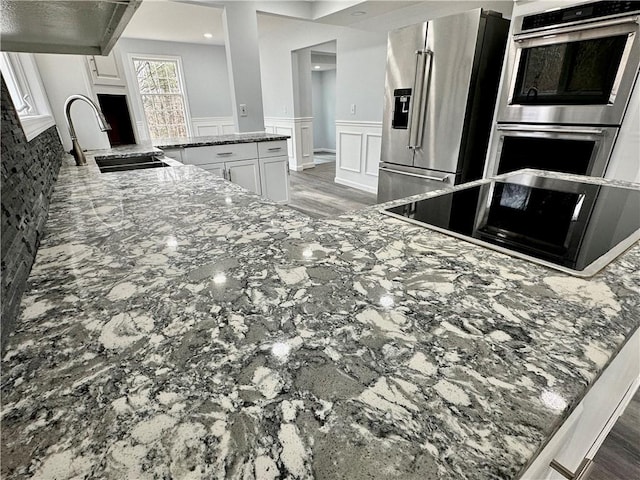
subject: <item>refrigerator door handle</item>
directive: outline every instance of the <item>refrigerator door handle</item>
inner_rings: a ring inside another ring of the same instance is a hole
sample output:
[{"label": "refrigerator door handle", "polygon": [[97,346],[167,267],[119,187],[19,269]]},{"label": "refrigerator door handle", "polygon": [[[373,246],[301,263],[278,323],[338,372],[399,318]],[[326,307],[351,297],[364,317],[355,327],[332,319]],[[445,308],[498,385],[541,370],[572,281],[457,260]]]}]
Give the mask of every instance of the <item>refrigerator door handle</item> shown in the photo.
[{"label": "refrigerator door handle", "polygon": [[[428,87],[430,82],[432,51],[428,49],[416,51],[416,74],[414,82],[414,98],[411,115],[409,138],[409,143],[408,148],[413,149],[420,148],[424,130],[424,119],[428,97]],[[427,62],[429,62],[429,68],[427,72]]]},{"label": "refrigerator door handle", "polygon": [[449,181],[449,175],[445,175],[444,177],[437,177],[428,175],[418,174],[413,173],[399,170],[392,169],[385,167],[380,167],[381,171],[414,177],[420,178],[428,180],[437,181],[445,183]]}]

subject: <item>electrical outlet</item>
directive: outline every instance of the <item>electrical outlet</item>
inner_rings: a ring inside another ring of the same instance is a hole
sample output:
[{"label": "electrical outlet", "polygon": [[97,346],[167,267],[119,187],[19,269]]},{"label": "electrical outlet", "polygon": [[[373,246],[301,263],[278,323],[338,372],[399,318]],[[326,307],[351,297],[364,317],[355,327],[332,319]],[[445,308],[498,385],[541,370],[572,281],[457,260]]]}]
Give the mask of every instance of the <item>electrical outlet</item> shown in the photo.
[{"label": "electrical outlet", "polygon": [[351,115],[355,115],[356,113],[356,104],[351,104],[350,107],[350,111]]},{"label": "electrical outlet", "polygon": [[248,116],[247,104],[240,104],[239,106],[239,110],[240,116],[244,117]]}]

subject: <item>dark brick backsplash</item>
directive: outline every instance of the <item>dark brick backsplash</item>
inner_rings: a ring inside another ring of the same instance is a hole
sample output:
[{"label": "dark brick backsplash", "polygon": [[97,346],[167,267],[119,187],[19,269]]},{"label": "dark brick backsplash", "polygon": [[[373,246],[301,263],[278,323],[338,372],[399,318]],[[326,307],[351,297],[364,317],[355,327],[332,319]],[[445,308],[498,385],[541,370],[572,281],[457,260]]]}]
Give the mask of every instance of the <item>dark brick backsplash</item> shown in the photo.
[{"label": "dark brick backsplash", "polygon": [[1,310],[1,348],[3,352],[9,335],[13,328],[19,309],[20,300],[26,286],[27,278],[32,267],[40,240],[43,234],[50,200],[64,154],[63,148],[55,125],[28,142],[25,136],[4,80],[2,77],[1,98],[1,182],[0,188],[1,200],[1,288],[0,292]]}]

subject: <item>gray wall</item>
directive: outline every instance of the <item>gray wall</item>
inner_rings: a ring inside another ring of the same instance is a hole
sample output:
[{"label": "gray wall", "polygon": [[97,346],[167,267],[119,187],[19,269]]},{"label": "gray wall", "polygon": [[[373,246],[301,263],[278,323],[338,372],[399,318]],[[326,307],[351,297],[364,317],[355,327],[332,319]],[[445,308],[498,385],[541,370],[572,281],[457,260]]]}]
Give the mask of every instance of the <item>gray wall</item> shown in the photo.
[{"label": "gray wall", "polygon": [[1,348],[3,352],[19,310],[20,300],[26,285],[26,281],[34,261],[46,220],[51,196],[64,153],[55,125],[27,143],[3,77],[2,77],[1,98],[1,240]]},{"label": "gray wall", "polygon": [[335,116],[336,98],[335,94],[336,86],[336,70],[328,70],[324,71],[312,71],[313,120],[314,142],[314,150],[323,149],[335,150],[336,146],[335,131]]},{"label": "gray wall", "polygon": [[[143,54],[181,56],[185,79],[185,86],[189,103],[191,117],[201,117],[232,116],[231,97],[227,67],[225,48],[220,46],[121,38],[118,42],[118,47],[122,56],[122,61],[126,69],[130,68],[128,54]],[[143,118],[142,112],[136,112],[137,118]]]}]

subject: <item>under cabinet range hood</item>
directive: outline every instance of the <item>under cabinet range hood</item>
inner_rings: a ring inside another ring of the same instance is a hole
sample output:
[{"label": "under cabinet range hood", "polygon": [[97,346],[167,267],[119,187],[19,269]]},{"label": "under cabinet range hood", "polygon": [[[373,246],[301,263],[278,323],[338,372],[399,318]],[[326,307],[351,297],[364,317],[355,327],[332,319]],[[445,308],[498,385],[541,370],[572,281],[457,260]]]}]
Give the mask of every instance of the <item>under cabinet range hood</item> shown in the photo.
[{"label": "under cabinet range hood", "polygon": [[48,0],[1,0],[0,43],[3,51],[42,53],[52,53],[94,55],[108,55],[142,1],[138,0],[52,1]]}]

